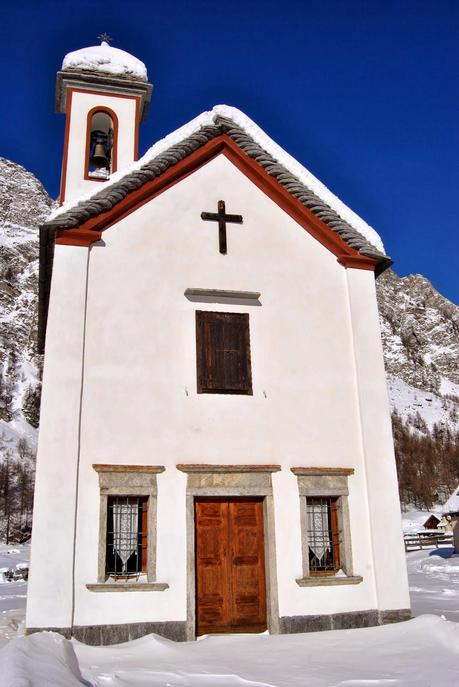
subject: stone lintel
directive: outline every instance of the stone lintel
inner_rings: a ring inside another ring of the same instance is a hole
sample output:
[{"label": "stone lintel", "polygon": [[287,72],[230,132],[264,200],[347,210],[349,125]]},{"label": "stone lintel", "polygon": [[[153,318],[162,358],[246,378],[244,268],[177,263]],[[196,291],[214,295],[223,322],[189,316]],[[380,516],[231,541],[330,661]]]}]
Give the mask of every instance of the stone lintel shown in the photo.
[{"label": "stone lintel", "polygon": [[157,583],[98,583],[86,584],[86,588],[90,591],[95,592],[143,592],[164,591],[169,588],[169,584],[156,582]]},{"label": "stone lintel", "polygon": [[290,469],[293,474],[300,476],[348,476],[354,474],[354,468],[328,467],[291,467]]},{"label": "stone lintel", "polygon": [[132,465],[110,464],[93,464],[92,466],[95,471],[99,473],[102,472],[115,472],[119,473],[132,472],[155,473],[161,473],[165,471],[165,467],[160,465]]},{"label": "stone lintel", "polygon": [[272,496],[273,491],[272,486],[269,481],[254,481],[249,487],[244,483],[240,484],[232,482],[231,485],[229,479],[219,479],[217,478],[225,476],[213,475],[209,478],[216,477],[217,479],[211,479],[203,481],[202,480],[196,481],[191,477],[191,482],[187,487],[187,494],[197,497],[213,497],[257,497]]},{"label": "stone lintel", "polygon": [[187,473],[268,473],[272,473],[282,470],[280,465],[259,465],[253,464],[231,465],[198,464],[177,464],[176,468],[180,471]]},{"label": "stone lintel", "polygon": [[229,290],[214,289],[195,288],[187,288],[184,293],[185,296],[224,298],[231,299],[258,300],[262,294],[259,292]]},{"label": "stone lintel", "polygon": [[321,586],[330,586],[343,585],[360,584],[363,580],[362,576],[312,576],[298,579],[295,581],[300,587]]}]

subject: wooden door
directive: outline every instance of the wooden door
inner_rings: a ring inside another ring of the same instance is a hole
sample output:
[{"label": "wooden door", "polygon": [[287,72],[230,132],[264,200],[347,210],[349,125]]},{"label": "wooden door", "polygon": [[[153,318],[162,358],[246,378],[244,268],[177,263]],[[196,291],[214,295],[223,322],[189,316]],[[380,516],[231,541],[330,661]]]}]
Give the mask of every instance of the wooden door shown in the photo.
[{"label": "wooden door", "polygon": [[263,520],[263,499],[237,499],[211,498],[195,500],[196,554],[196,608],[197,634],[232,632],[262,632],[267,628]]}]

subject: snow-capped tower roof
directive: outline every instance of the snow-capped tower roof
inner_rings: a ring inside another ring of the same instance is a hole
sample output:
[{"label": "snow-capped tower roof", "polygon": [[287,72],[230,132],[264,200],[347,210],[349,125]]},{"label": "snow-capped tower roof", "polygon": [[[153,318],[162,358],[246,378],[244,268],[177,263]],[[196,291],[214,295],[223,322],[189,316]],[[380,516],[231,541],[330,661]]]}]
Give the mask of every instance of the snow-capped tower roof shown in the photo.
[{"label": "snow-capped tower roof", "polygon": [[151,98],[153,87],[148,81],[147,69],[143,62],[126,51],[113,47],[100,36],[101,44],[80,49],[66,54],[63,61],[61,70],[57,72],[56,87],[55,108],[57,112],[65,113],[67,106],[67,96],[69,91],[77,89],[101,93],[117,93],[131,97],[135,96],[140,98],[140,122],[145,120]]},{"label": "snow-capped tower roof", "polygon": [[132,80],[137,80],[146,82],[148,79],[147,70],[144,63],[129,53],[120,49],[113,47],[103,40],[100,45],[87,47],[68,53],[64,58],[62,65],[62,71],[68,71],[89,72],[101,74],[105,74],[119,78],[126,78]]}]

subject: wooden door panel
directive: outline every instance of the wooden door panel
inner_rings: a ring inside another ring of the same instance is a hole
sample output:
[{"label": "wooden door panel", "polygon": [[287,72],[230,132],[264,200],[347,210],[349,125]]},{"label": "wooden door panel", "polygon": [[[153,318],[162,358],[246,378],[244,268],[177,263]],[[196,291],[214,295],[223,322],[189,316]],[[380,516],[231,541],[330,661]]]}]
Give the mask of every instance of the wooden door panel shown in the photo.
[{"label": "wooden door panel", "polygon": [[196,531],[197,589],[197,619],[198,627],[204,627],[210,626],[218,628],[226,628],[230,617],[229,600],[226,590],[228,573],[228,552],[227,548],[228,534],[228,504],[224,502],[196,502],[195,511]]},{"label": "wooden door panel", "polygon": [[229,511],[231,542],[231,552],[232,598],[231,610],[233,626],[258,629],[262,626],[266,627],[266,599],[263,524],[263,505],[262,500],[256,501],[234,501],[229,503]]},{"label": "wooden door panel", "polygon": [[216,499],[202,501],[196,500],[195,507],[196,539],[196,613],[198,634],[216,632],[262,631],[266,628],[266,599],[263,524],[263,500],[244,500]]}]

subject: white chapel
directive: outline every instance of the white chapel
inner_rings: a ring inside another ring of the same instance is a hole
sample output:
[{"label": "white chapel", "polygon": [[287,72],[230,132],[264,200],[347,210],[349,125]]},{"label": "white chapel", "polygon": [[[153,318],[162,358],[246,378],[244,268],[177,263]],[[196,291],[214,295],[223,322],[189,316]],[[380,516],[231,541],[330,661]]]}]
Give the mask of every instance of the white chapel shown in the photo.
[{"label": "white chapel", "polygon": [[238,109],[217,105],[158,142],[138,160],[139,125],[146,117],[152,91],[143,62],[105,43],[68,54],[57,76],[56,108],[66,116],[60,206],[40,229],[40,345],[45,354],[30,574],[26,624],[28,633],[48,628],[91,644],[111,644],[154,632],[175,640],[189,640],[206,633],[260,632],[286,633],[371,626],[410,618],[410,610],[390,420],[374,281],[391,264],[378,234]]}]

